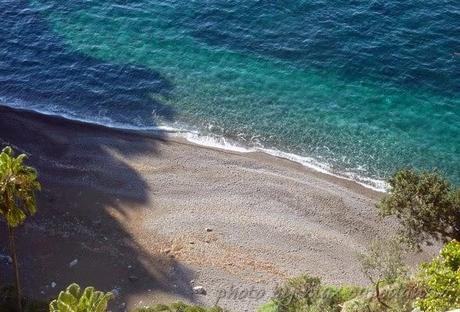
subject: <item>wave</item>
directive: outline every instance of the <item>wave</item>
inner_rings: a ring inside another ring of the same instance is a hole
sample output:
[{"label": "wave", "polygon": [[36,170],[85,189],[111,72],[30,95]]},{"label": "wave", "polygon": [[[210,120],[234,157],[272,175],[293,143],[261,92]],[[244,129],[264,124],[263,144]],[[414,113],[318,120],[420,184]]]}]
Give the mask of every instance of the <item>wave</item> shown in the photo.
[{"label": "wave", "polygon": [[335,172],[329,164],[317,161],[317,160],[311,157],[301,156],[296,154],[285,152],[275,149],[260,147],[247,147],[240,144],[239,143],[224,137],[202,134],[196,131],[190,131],[176,128],[179,132],[179,136],[194,144],[242,153],[261,152],[268,154],[272,156],[289,160],[300,164],[312,170],[336,177],[342,179],[355,182],[365,187],[378,192],[386,192],[388,187],[385,181],[362,176],[352,172]]},{"label": "wave", "polygon": [[238,142],[223,136],[218,136],[210,134],[204,134],[197,130],[193,130],[187,125],[178,124],[170,125],[166,124],[155,126],[137,126],[119,123],[107,117],[80,118],[77,114],[49,104],[32,104],[22,101],[8,98],[0,97],[0,105],[23,110],[32,111],[43,115],[59,117],[69,120],[98,125],[110,128],[117,129],[146,132],[154,134],[159,132],[168,134],[174,137],[182,138],[191,143],[202,146],[241,153],[262,152],[272,156],[289,160],[300,164],[315,171],[342,179],[355,182],[369,189],[379,192],[386,192],[388,187],[385,181],[367,177],[348,171],[338,172],[325,162],[321,162],[311,157],[303,156],[270,148],[245,146]]}]

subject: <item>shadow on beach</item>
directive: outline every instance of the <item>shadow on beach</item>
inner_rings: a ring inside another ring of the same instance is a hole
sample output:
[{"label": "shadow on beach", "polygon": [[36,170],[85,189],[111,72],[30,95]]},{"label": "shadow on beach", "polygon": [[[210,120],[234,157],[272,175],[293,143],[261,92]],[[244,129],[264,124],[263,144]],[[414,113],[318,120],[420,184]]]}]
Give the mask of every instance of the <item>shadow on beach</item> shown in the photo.
[{"label": "shadow on beach", "polygon": [[[124,302],[135,300],[148,293],[157,293],[168,301],[181,298],[187,301],[194,301],[189,282],[193,279],[192,272],[166,253],[145,251],[126,229],[127,224],[142,226],[141,208],[156,210],[150,196],[155,193],[132,166],[125,160],[141,155],[155,155],[159,153],[157,142],[162,139],[160,133],[157,140],[141,135],[37,114],[0,107],[0,146],[11,145],[18,151],[30,155],[28,163],[38,169],[43,187],[38,199],[38,213],[17,230],[17,242],[25,295],[49,299],[73,281],[85,286],[91,285],[106,291],[115,289],[119,295],[114,303],[113,311],[122,310]],[[1,268],[1,283],[11,282],[10,267],[2,263]],[[5,226],[1,223],[1,253],[8,253]]]},{"label": "shadow on beach", "polygon": [[[105,291],[114,290],[118,295],[112,310],[124,310],[122,303],[135,300],[148,292],[158,293],[161,298],[180,298],[193,301],[189,283],[192,272],[154,246],[148,252],[133,238],[126,227],[132,224],[142,225],[142,208],[156,210],[150,195],[154,193],[128,160],[141,155],[154,156],[159,153],[156,142],[162,139],[162,132],[156,132],[157,140],[138,134],[8,108],[0,106],[0,148],[11,144],[16,151],[29,154],[29,163],[38,169],[43,188],[38,197],[38,213],[17,230],[17,242],[25,295],[49,300],[73,281],[85,286],[91,285]],[[174,86],[158,72],[133,64],[119,64],[103,61],[74,50],[61,38],[54,33],[40,10],[30,9],[28,1],[0,3],[2,26],[0,30],[0,69],[3,83],[0,87],[0,97],[30,103],[29,107],[42,103],[51,103],[61,111],[69,111],[79,116],[88,116],[94,120],[112,118],[111,122],[155,126],[153,115],[164,120],[173,120],[175,111],[156,98],[169,97]],[[10,267],[3,262],[0,266],[0,285],[13,282]],[[0,223],[1,254],[8,254],[4,223]]]}]

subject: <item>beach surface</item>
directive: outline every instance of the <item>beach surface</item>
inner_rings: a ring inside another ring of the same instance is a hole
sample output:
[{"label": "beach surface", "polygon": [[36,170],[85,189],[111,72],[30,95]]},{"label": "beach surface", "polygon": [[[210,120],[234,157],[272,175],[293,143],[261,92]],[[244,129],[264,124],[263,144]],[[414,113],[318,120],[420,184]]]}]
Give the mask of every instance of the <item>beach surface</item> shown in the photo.
[{"label": "beach surface", "polygon": [[[356,253],[364,250],[371,240],[391,237],[395,230],[395,222],[378,218],[374,203],[383,195],[354,183],[311,170],[293,162],[261,153],[240,153],[198,146],[160,132],[153,135],[98,126],[35,113],[0,107],[0,146],[11,145],[17,150],[30,156],[29,163],[38,169],[43,188],[39,195],[38,213],[17,231],[20,264],[25,293],[34,297],[50,299],[74,280],[83,286],[92,285],[104,291],[114,290],[116,296],[111,311],[121,311],[150,304],[171,302],[179,300],[199,304],[212,305],[216,303],[233,311],[253,311],[261,304],[268,301],[276,286],[287,278],[306,273],[321,277],[324,282],[337,284],[352,283],[363,285],[369,283],[360,271]],[[428,251],[409,258],[410,265],[428,259],[433,253]],[[10,278],[9,265],[1,263],[1,282]],[[6,255],[5,228],[2,223],[1,253]],[[207,294],[194,294],[193,286],[203,286]]]}]

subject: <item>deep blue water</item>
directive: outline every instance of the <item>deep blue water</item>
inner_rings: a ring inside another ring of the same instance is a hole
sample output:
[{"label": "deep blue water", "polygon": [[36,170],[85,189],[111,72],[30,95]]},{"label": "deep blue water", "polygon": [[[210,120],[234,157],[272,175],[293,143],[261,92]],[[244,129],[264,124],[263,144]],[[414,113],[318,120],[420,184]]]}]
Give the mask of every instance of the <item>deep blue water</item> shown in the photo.
[{"label": "deep blue water", "polygon": [[344,175],[383,179],[398,168],[408,166],[423,169],[439,168],[455,183],[460,183],[460,3],[456,1],[334,1],[226,1],[101,1],[16,0],[0,2],[0,98],[8,104],[61,114],[74,118],[120,126],[149,128],[158,124],[197,130],[206,135],[229,138],[244,145],[274,149],[315,160]]}]

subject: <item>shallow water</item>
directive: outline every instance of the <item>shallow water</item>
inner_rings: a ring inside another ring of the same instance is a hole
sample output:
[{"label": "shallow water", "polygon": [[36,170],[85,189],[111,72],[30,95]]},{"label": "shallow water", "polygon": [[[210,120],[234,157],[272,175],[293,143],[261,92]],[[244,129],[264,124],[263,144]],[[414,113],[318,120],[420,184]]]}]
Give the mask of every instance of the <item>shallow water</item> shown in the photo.
[{"label": "shallow water", "polygon": [[204,135],[227,138],[249,147],[261,147],[300,156],[325,165],[331,171],[350,176],[383,179],[399,167],[438,168],[456,183],[460,182],[460,8],[458,1],[377,1],[363,2],[337,1],[333,5],[324,1],[101,1],[80,1],[34,0],[30,1],[1,1],[0,12],[3,26],[0,32],[0,96],[9,103],[111,125],[147,128],[160,125],[197,130]]}]

